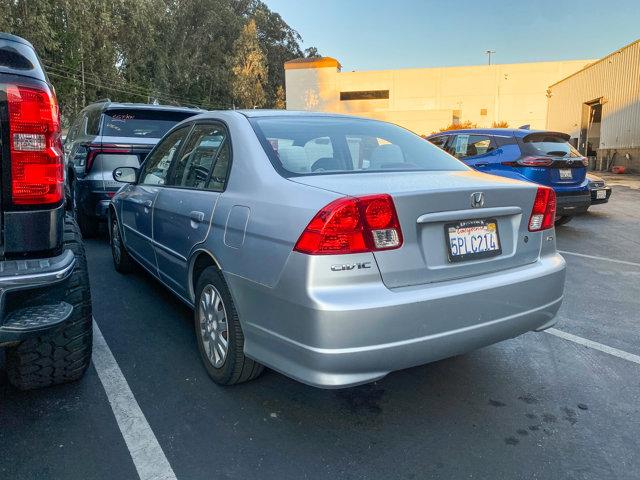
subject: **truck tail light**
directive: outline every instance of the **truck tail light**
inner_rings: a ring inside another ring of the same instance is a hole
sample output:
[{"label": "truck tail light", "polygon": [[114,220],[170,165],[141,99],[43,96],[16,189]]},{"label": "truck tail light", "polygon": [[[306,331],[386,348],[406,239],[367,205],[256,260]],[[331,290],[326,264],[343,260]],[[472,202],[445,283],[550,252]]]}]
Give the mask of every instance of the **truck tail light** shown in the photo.
[{"label": "truck tail light", "polygon": [[303,232],[295,245],[294,250],[303,253],[314,255],[346,254],[395,249],[400,247],[403,241],[401,229],[395,207],[391,196],[384,194],[356,197],[346,197],[335,200],[319,211],[310,222]]},{"label": "truck tail light", "polygon": [[64,193],[63,157],[61,139],[59,111],[56,97],[48,87],[39,87],[16,85],[8,85],[7,90],[11,161],[11,191],[13,203],[17,205],[31,205],[54,204],[62,201]]},{"label": "truck tail light", "polygon": [[529,222],[529,231],[533,232],[553,228],[556,214],[556,195],[554,190],[547,187],[539,186],[536,195]]}]

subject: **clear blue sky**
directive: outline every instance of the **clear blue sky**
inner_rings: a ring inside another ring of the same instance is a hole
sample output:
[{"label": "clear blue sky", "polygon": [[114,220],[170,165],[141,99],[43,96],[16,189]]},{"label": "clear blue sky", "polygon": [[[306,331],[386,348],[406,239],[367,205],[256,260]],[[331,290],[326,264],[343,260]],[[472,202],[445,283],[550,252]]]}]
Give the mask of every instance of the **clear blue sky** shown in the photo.
[{"label": "clear blue sky", "polygon": [[492,62],[503,63],[599,58],[640,37],[640,0],[546,0],[484,1],[458,0],[448,1],[404,0],[264,0],[271,9],[281,14],[285,21],[302,35],[305,47],[316,46],[322,55],[336,57],[342,64],[344,70],[392,69],[410,67],[470,65],[486,63],[485,49],[496,50]]}]

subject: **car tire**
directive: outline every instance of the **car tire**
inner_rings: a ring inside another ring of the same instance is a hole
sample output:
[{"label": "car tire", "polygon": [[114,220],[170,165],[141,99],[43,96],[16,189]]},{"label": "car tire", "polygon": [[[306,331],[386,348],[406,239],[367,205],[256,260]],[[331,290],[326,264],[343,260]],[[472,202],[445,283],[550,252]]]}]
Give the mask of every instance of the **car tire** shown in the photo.
[{"label": "car tire", "polygon": [[78,197],[76,184],[74,182],[71,188],[72,192],[72,209],[74,216],[82,234],[82,238],[93,238],[97,236],[99,232],[99,228],[98,219],[85,214],[80,208],[78,204]]},{"label": "car tire", "polygon": [[74,253],[76,261],[75,266],[70,278],[60,285],[47,289],[47,291],[28,299],[30,304],[45,304],[63,300],[72,305],[73,310],[69,319],[53,330],[45,334],[30,338],[7,350],[6,361],[8,377],[11,384],[22,390],[34,389],[74,381],[80,379],[90,364],[92,349],[92,311],[90,290],[86,259],[79,228],[71,215],[66,214],[64,226],[64,248],[69,249]]},{"label": "car tire", "polygon": [[556,217],[554,224],[556,227],[564,225],[573,219],[573,215],[566,215],[562,216]]},{"label": "car tire", "polygon": [[132,272],[134,270],[135,266],[132,259],[128,253],[122,239],[121,231],[115,214],[110,215],[109,235],[112,257],[115,270],[120,273],[124,274]]},{"label": "car tire", "polygon": [[[207,372],[213,381],[221,385],[232,385],[252,380],[258,377],[264,369],[262,365],[244,355],[244,336],[233,300],[225,280],[220,271],[214,267],[207,267],[199,276],[196,287],[196,303],[194,311],[194,322],[198,347]],[[226,339],[226,355],[221,355],[220,347],[222,347]],[[215,319],[214,325],[206,318]],[[210,301],[206,303],[208,295]]]}]

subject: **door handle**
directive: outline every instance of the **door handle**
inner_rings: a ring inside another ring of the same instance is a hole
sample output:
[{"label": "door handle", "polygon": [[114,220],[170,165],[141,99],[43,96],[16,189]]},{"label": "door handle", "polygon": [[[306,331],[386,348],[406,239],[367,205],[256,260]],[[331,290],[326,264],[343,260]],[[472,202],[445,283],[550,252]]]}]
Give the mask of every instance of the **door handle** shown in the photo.
[{"label": "door handle", "polygon": [[489,162],[477,162],[476,164],[475,162],[475,167],[485,167],[489,165]]},{"label": "door handle", "polygon": [[190,214],[190,218],[193,222],[200,223],[204,221],[204,217],[205,217],[204,213],[200,211],[191,211]]}]

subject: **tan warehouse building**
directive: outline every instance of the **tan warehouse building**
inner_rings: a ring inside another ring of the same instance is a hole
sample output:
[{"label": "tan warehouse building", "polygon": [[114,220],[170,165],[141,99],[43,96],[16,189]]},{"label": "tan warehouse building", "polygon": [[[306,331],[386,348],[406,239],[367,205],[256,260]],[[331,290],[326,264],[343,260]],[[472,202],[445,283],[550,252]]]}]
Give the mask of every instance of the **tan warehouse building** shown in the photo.
[{"label": "tan warehouse building", "polygon": [[549,87],[548,100],[547,128],[568,133],[572,136],[573,142],[582,154],[598,158],[597,169],[606,169],[614,165],[623,165],[631,170],[640,171],[640,39],[572,74]]},{"label": "tan warehouse building", "polygon": [[547,90],[550,85],[582,69],[594,60],[586,60],[432,68],[349,72],[343,72],[337,59],[326,57],[311,59],[298,59],[285,63],[287,109],[319,111],[354,114],[392,122],[403,126],[420,134],[428,134],[450,124],[471,121],[479,127],[490,127],[493,122],[506,122],[513,127],[529,124],[533,128],[545,128],[547,121]]}]

